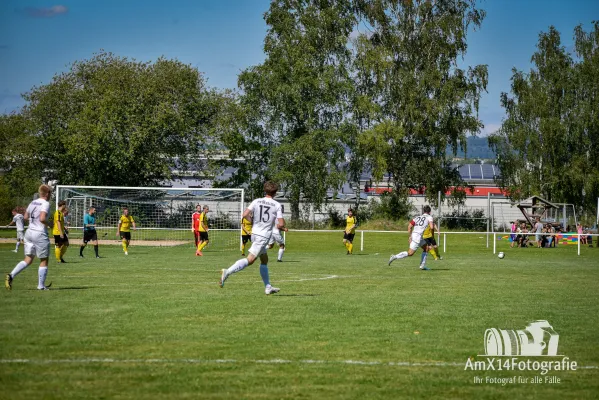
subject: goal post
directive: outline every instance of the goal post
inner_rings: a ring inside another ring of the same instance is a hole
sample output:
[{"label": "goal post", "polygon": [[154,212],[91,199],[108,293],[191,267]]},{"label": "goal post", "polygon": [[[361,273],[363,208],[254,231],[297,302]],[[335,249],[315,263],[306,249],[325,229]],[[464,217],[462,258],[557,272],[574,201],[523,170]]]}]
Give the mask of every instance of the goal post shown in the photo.
[{"label": "goal post", "polygon": [[244,206],[244,189],[208,188],[133,187],[82,186],[56,185],[56,205],[64,199],[69,213],[67,219],[70,226],[69,237],[75,239],[82,236],[84,216],[91,206],[95,207],[98,236],[99,240],[118,240],[117,229],[122,210],[127,207],[136,224],[137,229],[131,233],[133,243],[145,245],[180,245],[195,246],[192,230],[192,215],[197,205],[208,206],[209,245],[206,249],[219,250],[238,250],[240,246],[240,224]]}]

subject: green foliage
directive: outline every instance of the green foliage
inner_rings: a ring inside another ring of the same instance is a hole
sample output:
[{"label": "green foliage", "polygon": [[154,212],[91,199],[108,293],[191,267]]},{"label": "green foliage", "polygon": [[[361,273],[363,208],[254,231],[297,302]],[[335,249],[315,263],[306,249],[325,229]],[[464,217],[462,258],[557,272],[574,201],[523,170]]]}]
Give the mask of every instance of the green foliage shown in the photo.
[{"label": "green foliage", "polygon": [[250,145],[244,157],[261,160],[262,166],[257,166],[257,171],[267,171],[266,176],[262,175],[257,179],[272,178],[280,182],[290,198],[292,218],[297,220],[300,215],[299,201],[320,211],[328,190],[336,190],[343,184],[346,175],[339,170],[339,164],[344,158],[344,135],[352,130],[344,130],[343,123],[348,108],[346,103],[352,88],[348,67],[350,51],[347,45],[355,20],[350,1],[280,0],[272,2],[264,18],[269,27],[264,46],[266,57],[264,63],[248,68],[239,76],[239,85],[243,92],[241,104],[246,111],[245,139]]},{"label": "green foliage", "polygon": [[460,231],[472,231],[485,232],[487,229],[487,218],[485,217],[485,213],[483,209],[476,209],[471,211],[467,210],[458,210],[460,209],[444,214],[441,220],[441,228],[445,228],[449,230]]},{"label": "green foliage", "polygon": [[144,63],[115,56],[109,53],[101,53],[88,60],[74,62],[68,71],[54,77],[52,83],[33,88],[25,97],[28,103],[22,112],[36,138],[36,157],[45,164],[49,178],[54,178],[63,184],[110,185],[128,185],[133,186],[156,185],[171,177],[171,169],[187,169],[199,151],[205,151],[214,144],[213,126],[219,107],[220,97],[206,88],[201,74],[195,69],[178,61],[160,58],[153,63]]},{"label": "green foliage", "polygon": [[35,153],[35,147],[37,142],[31,132],[27,119],[18,114],[0,115],[0,161],[0,169],[3,173],[0,177],[0,225],[6,221],[12,219],[11,211],[17,206],[27,207],[42,182],[42,177],[44,173],[44,165]]},{"label": "green foliage", "polygon": [[502,92],[501,102],[506,111],[507,116],[500,130],[489,138],[489,144],[496,151],[502,174],[497,183],[508,192],[513,201],[536,194],[554,202],[572,203],[593,214],[596,212],[596,200],[599,195],[599,116],[597,112],[597,100],[599,93],[599,22],[594,22],[592,31],[586,34],[579,25],[574,32],[576,55],[575,59],[562,45],[560,34],[553,26],[539,35],[537,50],[532,57],[534,68],[527,73],[513,69],[511,96]]},{"label": "green foliage", "polygon": [[[352,115],[360,133],[358,154],[372,170],[375,179],[381,181],[385,173],[389,175],[390,185],[395,192],[406,195],[409,188],[425,188],[425,194],[431,203],[436,204],[438,191],[445,193],[450,186],[463,187],[463,181],[446,155],[447,147],[451,148],[454,154],[460,149],[465,150],[467,133],[476,134],[482,126],[477,116],[479,99],[487,84],[487,66],[479,65],[464,70],[458,67],[459,58],[466,53],[466,37],[469,29],[479,27],[485,15],[484,11],[477,9],[475,1],[383,1],[356,1],[357,12],[370,28],[370,34],[360,34],[354,42],[355,56],[353,63],[356,87]],[[463,190],[459,190],[462,195],[453,198],[461,201],[464,197]]]}]

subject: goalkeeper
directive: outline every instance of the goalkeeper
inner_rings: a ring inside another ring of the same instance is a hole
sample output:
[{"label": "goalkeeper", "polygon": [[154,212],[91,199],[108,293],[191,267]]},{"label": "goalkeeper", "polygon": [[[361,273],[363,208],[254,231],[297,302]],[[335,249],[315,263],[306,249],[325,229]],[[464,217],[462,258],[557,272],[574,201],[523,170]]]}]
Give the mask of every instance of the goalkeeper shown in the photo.
[{"label": "goalkeeper", "polygon": [[343,242],[347,250],[347,255],[353,254],[353,241],[355,234],[355,229],[357,225],[357,219],[354,215],[351,207],[348,211],[348,215],[346,219],[346,227],[344,233]]}]

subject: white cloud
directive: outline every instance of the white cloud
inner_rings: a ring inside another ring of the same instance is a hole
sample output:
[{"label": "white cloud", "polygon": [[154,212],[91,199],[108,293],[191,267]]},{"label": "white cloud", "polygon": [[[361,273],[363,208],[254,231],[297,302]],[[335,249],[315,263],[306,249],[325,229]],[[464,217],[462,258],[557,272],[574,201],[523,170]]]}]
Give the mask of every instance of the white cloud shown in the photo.
[{"label": "white cloud", "polygon": [[59,15],[68,13],[68,8],[63,5],[56,5],[49,8],[41,7],[29,7],[24,10],[28,16],[39,18],[50,18]]}]

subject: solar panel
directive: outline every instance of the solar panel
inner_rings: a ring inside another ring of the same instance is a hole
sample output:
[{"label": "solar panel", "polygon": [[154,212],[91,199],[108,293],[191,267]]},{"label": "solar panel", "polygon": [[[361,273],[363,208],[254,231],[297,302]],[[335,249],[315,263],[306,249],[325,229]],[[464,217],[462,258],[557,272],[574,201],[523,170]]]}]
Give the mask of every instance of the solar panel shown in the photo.
[{"label": "solar panel", "polygon": [[483,179],[493,179],[494,177],[494,170],[493,165],[489,164],[484,164],[483,163],[482,168]]},{"label": "solar panel", "polygon": [[471,179],[483,179],[483,177],[481,165],[477,164],[470,164],[470,171]]}]

